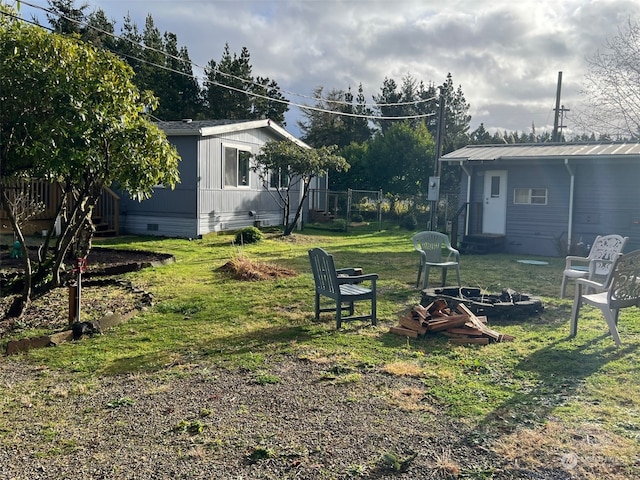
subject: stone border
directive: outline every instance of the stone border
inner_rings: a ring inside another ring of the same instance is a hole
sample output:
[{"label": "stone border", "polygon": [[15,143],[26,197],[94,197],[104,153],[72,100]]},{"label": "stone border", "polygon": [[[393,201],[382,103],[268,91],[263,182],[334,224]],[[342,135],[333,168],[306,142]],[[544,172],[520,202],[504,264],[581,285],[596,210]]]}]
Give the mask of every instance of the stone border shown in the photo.
[{"label": "stone border", "polygon": [[[53,346],[57,346],[65,342],[73,340],[73,331],[70,329],[53,334],[32,338],[25,338],[18,340],[13,340],[8,342],[6,348],[6,355],[11,355],[23,352],[27,352],[32,349],[48,347]],[[125,322],[132,318],[140,310],[134,310],[124,314],[115,313],[106,315],[100,319],[93,322],[100,332]]]},{"label": "stone border", "polygon": [[[27,352],[32,349],[52,346],[56,346],[67,341],[73,340],[73,330],[69,329],[61,332],[43,336],[9,341],[6,346],[6,355],[11,355],[23,352]],[[153,251],[154,255],[165,256],[162,260],[147,262],[135,262],[89,271],[83,277],[87,279],[89,284],[93,284],[100,283],[100,280],[89,280],[93,277],[121,274],[140,270],[144,268],[160,266],[175,263],[175,256],[168,254],[158,254]],[[106,315],[100,319],[92,322],[95,326],[97,331],[101,332],[107,329],[125,322],[134,316],[139,310],[135,309],[125,314],[112,313]],[[153,295],[142,292],[143,298],[147,296],[150,303]],[[127,281],[129,288],[132,288],[130,282]]]}]

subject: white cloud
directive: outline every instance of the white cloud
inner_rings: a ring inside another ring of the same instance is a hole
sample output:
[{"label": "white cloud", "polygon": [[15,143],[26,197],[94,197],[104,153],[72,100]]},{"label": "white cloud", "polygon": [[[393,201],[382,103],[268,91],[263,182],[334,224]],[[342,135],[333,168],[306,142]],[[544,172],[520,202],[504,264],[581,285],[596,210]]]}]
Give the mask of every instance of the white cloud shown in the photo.
[{"label": "white cloud", "polygon": [[[487,129],[529,131],[533,121],[539,133],[544,125],[552,125],[558,72],[563,71],[562,102],[568,109],[577,104],[588,57],[604,45],[629,18],[640,19],[640,3],[635,0],[532,0],[479,2],[475,0],[425,1],[393,0],[229,0],[225,1],[185,0],[88,0],[92,8],[103,8],[108,18],[116,21],[116,33],[120,28],[128,12],[142,31],[146,15],[150,13],[161,32],[170,31],[177,35],[179,44],[187,47],[192,60],[203,67],[210,60],[219,60],[226,42],[234,53],[247,46],[255,73],[276,80],[282,89],[310,96],[317,86],[324,86],[325,90],[355,88],[362,82],[368,100],[379,91],[386,76],[399,81],[407,74],[425,82],[442,83],[449,72],[472,106],[473,129],[482,121]],[[287,119],[289,129],[294,131],[297,109],[293,108]],[[46,8],[46,0],[32,0]]]}]

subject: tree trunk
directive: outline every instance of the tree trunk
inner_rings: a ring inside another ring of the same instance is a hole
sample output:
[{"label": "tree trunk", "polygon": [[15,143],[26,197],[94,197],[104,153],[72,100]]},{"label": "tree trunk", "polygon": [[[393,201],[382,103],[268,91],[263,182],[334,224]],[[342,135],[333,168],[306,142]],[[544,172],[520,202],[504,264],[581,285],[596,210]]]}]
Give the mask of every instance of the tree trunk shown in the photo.
[{"label": "tree trunk", "polygon": [[63,262],[73,242],[74,241],[86,222],[90,222],[90,216],[95,200],[85,197],[79,200],[69,216],[69,220],[66,225],[57,244],[56,253],[52,270],[52,286],[56,287],[62,285],[61,273]]},{"label": "tree trunk", "polygon": [[293,221],[289,224],[286,225],[283,235],[287,236],[291,234],[295,228],[301,215],[305,200],[308,196],[310,185],[311,178],[308,178],[302,181],[303,194],[297,207],[295,215]]},{"label": "tree trunk", "polygon": [[18,318],[23,315],[31,302],[32,280],[32,265],[29,257],[29,253],[23,233],[19,224],[11,208],[9,200],[4,189],[2,189],[1,202],[3,207],[6,211],[15,234],[20,242],[24,268],[23,287],[21,296],[16,298],[8,311],[7,316]]}]

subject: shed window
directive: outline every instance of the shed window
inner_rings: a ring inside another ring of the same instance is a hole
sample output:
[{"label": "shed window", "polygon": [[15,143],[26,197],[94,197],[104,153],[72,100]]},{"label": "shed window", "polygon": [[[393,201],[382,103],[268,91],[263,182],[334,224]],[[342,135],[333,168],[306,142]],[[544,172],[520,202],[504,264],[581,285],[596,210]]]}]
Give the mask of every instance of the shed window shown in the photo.
[{"label": "shed window", "polygon": [[242,150],[232,147],[224,147],[224,187],[249,187],[250,159],[252,154],[248,151]]},{"label": "shed window", "polygon": [[527,205],[525,204],[538,205],[547,205],[547,188],[515,188],[514,191],[514,204],[520,204]]}]

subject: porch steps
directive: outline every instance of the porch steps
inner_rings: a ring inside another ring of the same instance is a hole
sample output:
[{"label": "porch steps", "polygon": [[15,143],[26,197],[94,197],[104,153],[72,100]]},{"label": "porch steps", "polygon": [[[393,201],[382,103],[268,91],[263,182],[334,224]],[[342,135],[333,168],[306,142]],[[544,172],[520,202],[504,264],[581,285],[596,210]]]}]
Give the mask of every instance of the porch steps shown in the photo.
[{"label": "porch steps", "polygon": [[103,222],[101,217],[91,217],[95,228],[94,237],[113,237],[118,235],[118,232],[114,229],[111,226],[108,222]]},{"label": "porch steps", "polygon": [[461,253],[474,253],[478,254],[495,253],[503,252],[505,247],[505,235],[493,234],[475,234],[464,236],[460,246]]}]

